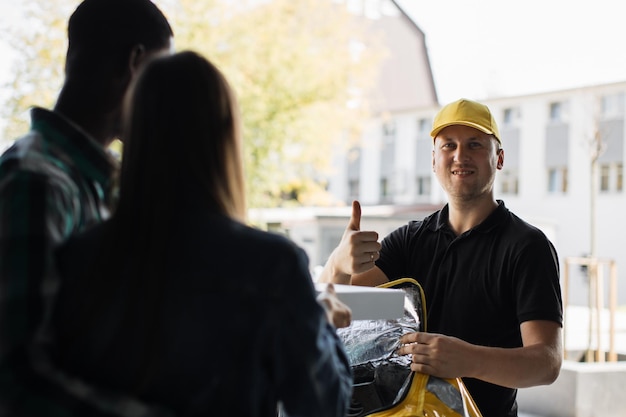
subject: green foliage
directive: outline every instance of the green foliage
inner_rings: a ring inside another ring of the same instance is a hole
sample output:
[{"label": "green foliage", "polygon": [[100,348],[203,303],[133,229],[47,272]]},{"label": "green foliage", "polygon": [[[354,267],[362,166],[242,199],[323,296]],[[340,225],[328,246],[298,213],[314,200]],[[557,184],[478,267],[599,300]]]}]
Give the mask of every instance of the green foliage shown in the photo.
[{"label": "green foliage", "polygon": [[5,86],[11,93],[0,109],[0,115],[8,122],[3,133],[5,139],[16,138],[28,130],[29,121],[28,112],[32,106],[51,107],[62,84],[64,57],[67,44],[66,33],[67,16],[80,1],[58,0],[24,0],[13,4],[19,10],[18,14],[22,19],[1,30],[5,33],[5,40],[18,53],[12,69],[12,77]]},{"label": "green foliage", "polygon": [[[375,80],[377,64],[382,54],[374,39],[367,39],[364,22],[349,14],[343,2],[328,0],[254,0],[247,1],[216,0],[171,0],[158,3],[172,23],[177,50],[191,49],[202,53],[218,65],[226,75],[237,95],[242,115],[248,204],[252,207],[266,207],[288,204],[332,204],[324,190],[324,179],[331,170],[331,155],[339,146],[348,146],[351,138],[355,138],[366,114],[366,103],[361,101],[358,106],[347,106],[365,97],[371,84]],[[17,137],[16,132],[25,132],[22,115],[26,107],[34,104],[50,106],[60,86],[65,40],[66,18],[78,2],[67,0],[27,0],[33,16],[42,22],[42,34],[21,30],[12,31],[13,45],[25,54],[20,57],[12,87],[15,93],[4,108],[12,118],[5,137]],[[357,43],[370,46],[356,60],[351,46]]]}]

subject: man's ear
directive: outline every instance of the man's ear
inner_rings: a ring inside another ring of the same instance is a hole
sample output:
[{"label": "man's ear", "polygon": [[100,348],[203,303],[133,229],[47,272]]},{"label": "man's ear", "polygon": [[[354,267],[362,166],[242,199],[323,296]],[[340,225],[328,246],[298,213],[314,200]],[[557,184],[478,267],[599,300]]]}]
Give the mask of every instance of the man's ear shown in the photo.
[{"label": "man's ear", "polygon": [[135,74],[146,57],[146,53],[145,48],[142,44],[137,44],[132,50],[129,57],[129,67],[131,74]]},{"label": "man's ear", "polygon": [[501,148],[498,152],[498,158],[497,165],[497,169],[501,170],[503,168],[504,160],[504,150],[502,149]]}]

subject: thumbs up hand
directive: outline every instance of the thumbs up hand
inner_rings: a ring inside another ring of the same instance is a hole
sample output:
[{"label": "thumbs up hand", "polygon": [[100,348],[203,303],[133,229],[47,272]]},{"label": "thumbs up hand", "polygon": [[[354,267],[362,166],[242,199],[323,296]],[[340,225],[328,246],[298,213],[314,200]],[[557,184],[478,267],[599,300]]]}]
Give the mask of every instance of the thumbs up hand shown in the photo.
[{"label": "thumbs up hand", "polygon": [[352,205],[352,212],[350,220],[346,229],[338,246],[332,254],[329,261],[335,279],[333,281],[337,283],[350,283],[350,277],[355,274],[363,273],[371,269],[375,266],[374,262],[378,259],[381,245],[378,241],[378,233],[374,231],[360,231],[361,211],[361,207],[359,201],[354,201]]},{"label": "thumbs up hand", "polygon": [[347,227],[347,230],[358,231],[360,231],[361,209],[360,203],[359,202],[355,200],[352,204],[352,210],[351,217],[349,223]]}]

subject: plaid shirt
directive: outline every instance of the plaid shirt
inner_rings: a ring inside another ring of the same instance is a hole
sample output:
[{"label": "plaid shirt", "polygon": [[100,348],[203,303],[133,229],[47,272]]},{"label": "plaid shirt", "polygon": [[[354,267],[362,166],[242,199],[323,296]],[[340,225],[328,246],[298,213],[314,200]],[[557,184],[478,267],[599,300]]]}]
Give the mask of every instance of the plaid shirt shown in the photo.
[{"label": "plaid shirt", "polygon": [[148,408],[134,401],[95,391],[86,385],[54,369],[42,347],[51,340],[46,332],[47,324],[58,285],[53,258],[53,249],[69,237],[107,218],[109,214],[107,203],[110,195],[111,181],[118,163],[105,150],[78,127],[58,114],[36,107],[31,113],[32,123],[30,132],[19,140],[0,157],[0,416],[50,416],[145,415]]}]

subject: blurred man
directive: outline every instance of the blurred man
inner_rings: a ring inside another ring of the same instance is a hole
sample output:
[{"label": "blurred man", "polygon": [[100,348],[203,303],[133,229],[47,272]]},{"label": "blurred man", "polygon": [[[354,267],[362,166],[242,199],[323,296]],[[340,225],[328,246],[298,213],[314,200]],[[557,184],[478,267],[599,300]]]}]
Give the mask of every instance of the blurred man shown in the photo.
[{"label": "blurred man", "polygon": [[128,409],[132,401],[115,404],[112,399],[95,393],[80,383],[56,371],[47,358],[44,347],[50,340],[46,325],[59,283],[53,267],[52,249],[60,243],[108,217],[117,163],[106,149],[119,134],[122,102],[126,91],[138,68],[150,55],[171,50],[173,32],[167,20],[160,10],[149,0],[84,0],[68,20],[68,46],[65,68],[65,81],[53,111],[35,107],[31,113],[31,130],[0,157],[0,415],[98,415],[98,410]]}]

